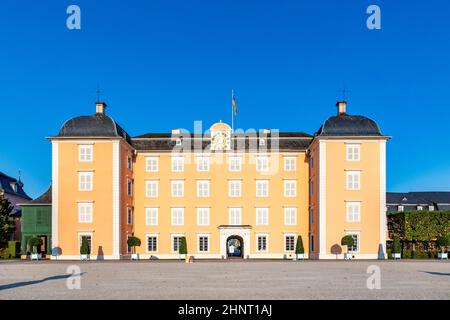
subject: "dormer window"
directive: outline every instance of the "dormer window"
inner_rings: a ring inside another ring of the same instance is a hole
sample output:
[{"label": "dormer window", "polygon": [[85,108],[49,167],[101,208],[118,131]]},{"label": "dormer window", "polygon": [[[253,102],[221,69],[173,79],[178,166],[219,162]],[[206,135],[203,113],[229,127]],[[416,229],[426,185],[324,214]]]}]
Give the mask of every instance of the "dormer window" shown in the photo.
[{"label": "dormer window", "polygon": [[264,138],[260,138],[262,139],[259,139],[259,145],[261,146],[265,146],[266,144],[266,142]]},{"label": "dormer window", "polygon": [[176,146],[181,146],[182,144],[182,143],[181,139],[177,138],[179,139],[176,139]]},{"label": "dormer window", "polygon": [[424,210],[423,209],[423,206],[417,206],[417,210],[420,211]]},{"label": "dormer window", "polygon": [[13,192],[17,192],[17,184],[13,182],[11,183],[10,184],[11,188],[15,191]]}]

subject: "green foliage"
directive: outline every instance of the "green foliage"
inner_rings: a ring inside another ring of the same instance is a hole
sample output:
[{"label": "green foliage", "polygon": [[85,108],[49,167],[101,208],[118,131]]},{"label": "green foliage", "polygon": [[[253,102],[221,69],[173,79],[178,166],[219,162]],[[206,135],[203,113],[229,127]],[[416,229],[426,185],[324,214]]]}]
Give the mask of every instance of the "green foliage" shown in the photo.
[{"label": "green foliage", "polygon": [[403,250],[402,257],[404,259],[411,259],[412,257],[412,251],[410,250]]},{"label": "green foliage", "polygon": [[304,248],[302,238],[300,234],[297,239],[296,248],[295,253],[298,254],[304,254]]},{"label": "green foliage", "polygon": [[33,237],[29,239],[29,244],[32,249],[33,254],[34,253],[37,253],[37,247],[42,245],[43,242],[41,238],[35,237]]},{"label": "green foliage", "polygon": [[394,234],[400,236],[403,240],[412,241],[431,241],[435,239],[440,235],[450,234],[450,211],[406,211],[404,212],[399,212],[388,215],[388,220],[391,224],[393,228]]},{"label": "green foliage", "polygon": [[80,254],[83,255],[89,255],[90,253],[90,249],[87,238],[86,237],[82,237],[82,243],[80,249]]},{"label": "green foliage", "polygon": [[401,253],[401,247],[400,240],[398,236],[394,236],[393,240],[393,244],[392,251],[394,253]]},{"label": "green foliage", "polygon": [[14,217],[9,214],[13,211],[13,207],[7,199],[0,196],[0,246],[6,246],[6,244],[9,239],[9,235],[15,231],[15,221]]},{"label": "green foliage", "polygon": [[387,258],[390,259],[392,259],[392,250],[390,249],[386,249]]},{"label": "green foliage", "polygon": [[179,254],[185,254],[189,253],[187,251],[187,244],[186,239],[185,237],[181,237],[180,239],[179,250]]},{"label": "green foliage", "polygon": [[139,246],[138,247],[141,245],[141,241],[138,237],[132,236],[128,238],[127,242],[128,246],[133,247]]},{"label": "green foliage", "polygon": [[354,239],[351,235],[348,235],[344,236],[341,240],[341,245],[343,245],[348,247],[349,246],[353,246],[354,244]]},{"label": "green foliage", "polygon": [[445,234],[447,235],[442,235],[438,237],[436,241],[436,245],[441,248],[441,251],[444,252],[446,247],[450,246],[450,234]]},{"label": "green foliage", "polygon": [[8,249],[9,255],[11,258],[15,258],[16,256],[16,241],[8,241]]}]

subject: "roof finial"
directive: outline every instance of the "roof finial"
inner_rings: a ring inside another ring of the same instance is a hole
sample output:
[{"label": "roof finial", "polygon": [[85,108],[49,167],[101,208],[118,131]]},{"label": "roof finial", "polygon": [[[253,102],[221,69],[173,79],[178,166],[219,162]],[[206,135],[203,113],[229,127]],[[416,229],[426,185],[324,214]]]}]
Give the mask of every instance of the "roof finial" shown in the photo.
[{"label": "roof finial", "polygon": [[346,101],[348,92],[349,92],[346,88],[345,82],[343,82],[343,88],[341,92],[342,93],[341,100],[342,101]]},{"label": "roof finial", "polygon": [[102,101],[100,99],[101,90],[100,92],[100,86],[98,82],[97,84],[97,88],[96,92],[97,96],[97,102],[98,102]]}]

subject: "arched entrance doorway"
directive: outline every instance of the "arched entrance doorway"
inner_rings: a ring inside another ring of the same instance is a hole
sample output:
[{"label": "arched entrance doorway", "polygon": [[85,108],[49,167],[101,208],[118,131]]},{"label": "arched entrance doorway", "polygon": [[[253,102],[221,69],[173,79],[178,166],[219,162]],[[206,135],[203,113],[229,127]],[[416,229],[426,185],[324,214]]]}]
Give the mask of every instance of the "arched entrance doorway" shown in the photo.
[{"label": "arched entrance doorway", "polygon": [[243,258],[244,256],[244,243],[243,238],[237,235],[232,235],[227,238],[226,243],[227,257],[230,258]]}]

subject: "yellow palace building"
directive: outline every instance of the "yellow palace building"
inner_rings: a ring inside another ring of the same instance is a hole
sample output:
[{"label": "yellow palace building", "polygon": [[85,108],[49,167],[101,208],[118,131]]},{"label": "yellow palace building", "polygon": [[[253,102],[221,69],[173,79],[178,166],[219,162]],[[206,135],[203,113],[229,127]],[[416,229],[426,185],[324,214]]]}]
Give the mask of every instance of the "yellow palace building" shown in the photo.
[{"label": "yellow palace building", "polygon": [[142,245],[136,249],[142,259],[177,259],[181,236],[186,238],[188,253],[198,259],[258,258],[289,259],[295,256],[296,240],[301,236],[305,249],[305,257],[312,259],[340,259],[347,248],[340,247],[341,237],[351,234],[356,242],[349,249],[355,259],[376,259],[385,257],[386,230],[386,136],[381,133],[377,123],[366,117],[349,115],[346,111],[346,102],[337,102],[337,115],[329,117],[314,135],[297,132],[280,132],[276,130],[234,131],[228,124],[220,122],[213,124],[207,132],[190,133],[175,128],[171,133],[151,133],[131,138],[106,112],[106,103],[96,102],[96,114],[76,117],[64,122],[57,136],[49,137],[52,145],[52,247],[60,252],[57,259],[79,259],[82,239],[87,238],[91,251],[90,259],[119,259],[129,257],[131,248],[127,246],[127,238],[132,235],[141,239]]}]

